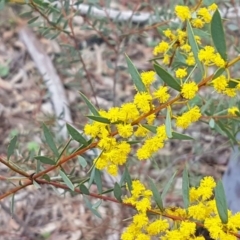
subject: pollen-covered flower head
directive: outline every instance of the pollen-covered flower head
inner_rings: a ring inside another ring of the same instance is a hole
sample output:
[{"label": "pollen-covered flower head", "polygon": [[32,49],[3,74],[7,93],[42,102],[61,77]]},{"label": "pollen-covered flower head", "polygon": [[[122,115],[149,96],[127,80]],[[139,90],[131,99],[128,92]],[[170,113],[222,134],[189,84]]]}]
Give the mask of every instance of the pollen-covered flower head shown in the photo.
[{"label": "pollen-covered flower head", "polygon": [[166,41],[162,41],[154,48],[153,53],[154,57],[155,56],[159,54],[164,53],[169,49],[169,43],[166,42]]},{"label": "pollen-covered flower head", "polygon": [[190,10],[188,6],[183,6],[177,5],[175,8],[175,12],[178,18],[182,21],[184,21],[191,18],[191,14]]},{"label": "pollen-covered flower head", "polygon": [[181,79],[187,76],[187,72],[186,68],[178,68],[175,73],[176,77]]},{"label": "pollen-covered flower head", "polygon": [[146,87],[149,87],[156,79],[156,73],[153,71],[146,71],[148,72],[143,72],[140,74],[142,82],[143,82]]},{"label": "pollen-covered flower head", "polygon": [[190,99],[194,98],[196,94],[198,91],[198,86],[195,82],[191,82],[189,83],[184,83],[181,90],[181,94],[182,94],[184,98],[189,99]]}]

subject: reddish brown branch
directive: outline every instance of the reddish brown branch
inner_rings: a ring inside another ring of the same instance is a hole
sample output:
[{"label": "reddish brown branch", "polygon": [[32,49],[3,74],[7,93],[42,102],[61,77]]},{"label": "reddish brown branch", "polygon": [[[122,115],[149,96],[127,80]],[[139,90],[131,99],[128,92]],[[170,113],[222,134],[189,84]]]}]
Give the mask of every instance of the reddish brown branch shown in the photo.
[{"label": "reddish brown branch", "polygon": [[6,161],[1,158],[0,157],[0,162],[6,166],[13,171],[21,175],[27,177],[25,178],[29,178],[29,174],[28,174],[25,172],[21,170],[20,169],[15,167],[8,162]]},{"label": "reddish brown branch", "polygon": [[12,189],[12,190],[9,191],[4,194],[0,195],[0,200],[1,200],[17,192],[22,189],[26,188],[27,186],[32,185],[32,181],[31,180],[27,180],[25,184],[22,185]]}]

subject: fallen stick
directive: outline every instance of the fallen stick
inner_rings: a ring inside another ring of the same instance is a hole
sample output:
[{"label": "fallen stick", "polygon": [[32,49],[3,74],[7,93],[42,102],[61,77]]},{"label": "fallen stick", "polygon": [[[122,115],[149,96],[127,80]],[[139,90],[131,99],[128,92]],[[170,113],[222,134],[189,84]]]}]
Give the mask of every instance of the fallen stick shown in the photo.
[{"label": "fallen stick", "polygon": [[66,127],[66,122],[72,122],[71,114],[68,105],[68,101],[66,97],[64,88],[60,78],[58,75],[56,70],[50,58],[44,50],[43,46],[35,36],[35,35],[27,26],[22,26],[19,31],[19,36],[22,41],[25,45],[27,50],[34,62],[37,68],[41,74],[49,92],[50,92],[50,96],[56,116],[64,116],[57,121],[58,125],[62,127],[58,133],[58,137],[61,137],[66,140],[68,135]]}]

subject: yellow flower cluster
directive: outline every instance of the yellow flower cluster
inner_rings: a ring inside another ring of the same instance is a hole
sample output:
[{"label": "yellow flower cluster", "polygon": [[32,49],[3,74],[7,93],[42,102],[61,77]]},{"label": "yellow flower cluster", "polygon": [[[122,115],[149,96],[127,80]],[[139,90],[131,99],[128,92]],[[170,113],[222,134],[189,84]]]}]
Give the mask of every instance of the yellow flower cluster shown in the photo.
[{"label": "yellow flower cluster", "polygon": [[[161,86],[151,92],[150,89],[152,84],[156,79],[156,73],[153,71],[150,71],[141,73],[141,79],[147,90],[146,92],[137,92],[134,97],[133,102],[126,103],[119,107],[115,107],[111,108],[107,111],[99,110],[100,117],[107,119],[110,123],[94,121],[90,124],[85,124],[84,133],[99,141],[97,147],[101,150],[101,154],[94,161],[95,167],[100,170],[106,169],[111,175],[116,175],[118,172],[118,167],[126,163],[129,154],[131,150],[130,144],[126,141],[134,137],[137,137],[145,138],[142,146],[137,152],[137,156],[139,160],[145,160],[151,157],[156,152],[164,146],[164,142],[167,138],[165,127],[164,125],[157,128],[157,134],[154,136],[140,123],[135,127],[132,123],[136,120],[143,114],[147,113],[156,107],[155,106],[152,101],[156,99],[161,103],[165,103],[170,97],[167,86]],[[155,118],[155,114],[152,114],[145,118],[148,124],[153,124]],[[118,134],[121,138],[117,138],[111,134],[114,128],[116,129]]]},{"label": "yellow flower cluster", "polygon": [[212,12],[213,12],[217,9],[217,5],[216,4],[212,4],[208,8],[204,7],[200,8],[196,11],[195,17],[194,15],[187,6],[176,6],[175,11],[175,12],[177,16],[181,21],[190,20],[191,20],[192,25],[197,28],[202,28],[205,24],[210,22],[212,18]]},{"label": "yellow flower cluster", "polygon": [[236,96],[238,91],[240,91],[240,86],[239,82],[235,87],[230,88],[229,85],[229,81],[226,77],[225,75],[222,75],[216,78],[211,82],[215,90],[219,93],[225,94],[226,95],[230,97],[234,97]]},{"label": "yellow flower cluster", "polygon": [[203,62],[203,64],[207,66],[211,66],[215,64],[218,67],[224,68],[226,63],[225,62],[221,57],[219,53],[215,53],[215,49],[211,46],[205,46],[203,50],[202,48],[199,52],[198,56],[199,60]]},{"label": "yellow flower cluster", "polygon": [[176,73],[176,77],[181,79],[187,76],[187,72],[186,69],[182,69],[181,68],[177,69],[175,73]]},{"label": "yellow flower cluster", "polygon": [[[193,66],[196,64],[194,55],[191,48],[185,28],[174,31],[167,29],[163,32],[168,41],[161,41],[154,49],[152,54],[157,55],[161,54],[163,57],[163,63],[169,64],[170,60],[174,55],[174,51],[181,55],[186,62],[181,65],[178,64],[176,68],[172,67],[176,77],[176,83],[172,85],[164,81],[164,77],[160,76],[166,84],[156,87],[157,73],[154,71],[141,72],[140,77],[143,85],[144,91],[137,91],[132,102],[126,103],[119,107],[115,107],[111,108],[107,111],[99,111],[100,117],[105,119],[94,120],[91,124],[87,124],[84,129],[84,133],[90,136],[98,141],[97,147],[101,150],[101,155],[94,160],[96,168],[101,170],[106,169],[110,174],[115,175],[118,173],[118,167],[126,163],[129,154],[131,150],[130,142],[135,140],[142,141],[142,145],[136,152],[136,157],[140,160],[145,160],[151,158],[151,156],[164,146],[167,137],[165,125],[158,126],[155,135],[144,124],[153,125],[156,117],[155,112],[161,110],[157,104],[163,105],[163,109],[168,106],[171,110],[171,103],[169,89],[168,85],[173,87],[180,92],[178,99],[184,98],[184,104],[195,97],[199,90],[199,85],[190,79],[192,72],[190,72],[188,66]],[[199,27],[211,21],[212,14],[218,7],[214,4],[206,8],[198,6],[197,9],[191,10],[185,6],[176,6],[175,12],[182,21],[189,20],[193,27]],[[201,116],[201,112],[199,107],[187,103],[188,110],[179,116],[174,116],[171,111],[171,118],[176,120],[176,127],[187,128],[193,123],[199,120]],[[212,46],[206,46],[199,51],[198,58],[206,67],[211,66],[222,68],[226,66],[225,62]],[[220,75],[211,82],[216,91],[232,97],[236,95],[236,91],[240,90],[240,84],[238,80],[234,88],[229,88],[229,80],[224,75]],[[194,35],[197,44],[201,43],[200,36]],[[233,115],[238,111],[229,109],[229,113]]]},{"label": "yellow flower cluster", "polygon": [[[189,66],[195,66],[195,59],[191,47],[188,42],[187,32],[184,30],[178,29],[174,32],[169,29],[162,31],[166,37],[170,42],[162,41],[154,48],[153,53],[155,56],[163,53],[163,64],[169,65],[170,59],[170,54],[173,49],[178,45],[182,51],[181,53],[185,58],[185,63]],[[190,10],[188,6],[183,6],[177,5],[175,8],[175,12],[178,18],[182,21],[189,20],[193,28],[203,28],[205,24],[210,23],[211,19],[212,19],[212,15],[217,8],[217,4],[213,4],[207,7],[209,8],[203,7],[199,8],[196,10]],[[211,62],[219,66],[224,67],[225,63],[217,52],[214,56],[212,51],[211,56]],[[198,44],[200,44],[201,40],[199,36],[195,35],[195,39]],[[178,78],[182,78],[180,72]],[[203,56],[200,54],[200,58]]]},{"label": "yellow flower cluster", "polygon": [[[234,236],[240,229],[240,213],[233,215],[229,210],[228,214],[229,219],[227,223],[223,224],[218,213],[214,196],[213,191],[216,185],[215,180],[211,177],[204,177],[201,181],[199,187],[194,187],[190,188],[189,196],[190,198],[190,204],[187,209],[179,208],[167,208],[162,212],[157,211],[156,209],[152,209],[150,204],[152,193],[151,191],[146,189],[138,180],[133,181],[132,186],[131,196],[125,198],[123,202],[131,205],[135,207],[138,213],[133,217],[133,221],[126,229],[122,235],[120,240],[149,240],[154,236],[162,240],[205,240],[204,236],[197,236],[197,228],[201,226],[209,232],[211,238],[216,240],[221,239],[235,240],[238,238]],[[147,215],[148,210],[149,211],[155,212],[154,219]],[[176,224],[172,224],[173,221]]]},{"label": "yellow flower cluster", "polygon": [[191,123],[198,121],[201,116],[201,114],[200,110],[198,106],[196,106],[194,107],[188,111],[182,114],[182,115],[177,117],[176,120],[176,126],[179,127],[184,128],[184,129],[188,128]]},{"label": "yellow flower cluster", "polygon": [[157,134],[154,136],[147,139],[143,145],[139,148],[137,152],[137,156],[139,160],[145,160],[149,158],[156,152],[164,146],[164,141],[167,140],[167,137],[165,125],[163,125],[157,128]]},{"label": "yellow flower cluster", "polygon": [[191,99],[195,97],[195,96],[198,91],[198,85],[194,82],[190,82],[188,83],[184,83],[182,86],[181,93],[183,97],[187,99]]},{"label": "yellow flower cluster", "polygon": [[120,238],[123,240],[150,240],[151,236],[153,236],[165,231],[169,228],[169,224],[167,220],[159,218],[155,221],[151,223],[147,214],[147,212],[151,207],[151,203],[152,191],[146,189],[144,185],[138,180],[133,180],[132,185],[131,196],[123,200],[124,203],[129,204],[135,207],[138,212],[133,218],[132,222],[127,228]]}]

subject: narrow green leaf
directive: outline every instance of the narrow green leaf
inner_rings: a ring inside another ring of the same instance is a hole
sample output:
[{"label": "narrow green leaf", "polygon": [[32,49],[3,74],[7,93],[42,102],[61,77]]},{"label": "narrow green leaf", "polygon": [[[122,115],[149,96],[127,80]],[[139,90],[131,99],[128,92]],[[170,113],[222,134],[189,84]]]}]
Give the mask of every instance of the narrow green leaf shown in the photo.
[{"label": "narrow green leaf", "polygon": [[215,121],[215,128],[217,124],[221,129],[228,137],[228,138],[232,140],[234,144],[238,144],[233,134],[227,129],[225,123],[224,125],[221,121],[217,121],[216,123]]},{"label": "narrow green leaf", "polygon": [[90,111],[91,111],[94,116],[100,116],[99,112],[98,111],[95,107],[88,99],[84,94],[80,92],[80,94],[84,101],[88,107]]},{"label": "narrow green leaf", "polygon": [[166,133],[168,138],[172,138],[172,129],[171,114],[171,109],[169,106],[167,109],[167,113],[165,122],[166,128]]},{"label": "narrow green leaf", "polygon": [[212,17],[211,26],[211,33],[214,45],[215,45],[215,47],[221,56],[226,62],[227,59],[227,50],[226,46],[225,35],[223,27],[221,15],[220,16],[219,10],[216,10],[213,15]]},{"label": "narrow green leaf", "polygon": [[97,185],[98,193],[101,194],[102,192],[102,182],[101,175],[101,171],[97,169],[95,169],[94,180],[95,184]]},{"label": "narrow green leaf", "polygon": [[33,181],[33,185],[38,189],[42,188],[41,187],[40,183],[39,185],[34,179]]},{"label": "narrow green leaf", "polygon": [[43,156],[37,156],[34,158],[45,164],[54,165],[57,163],[53,160],[47,157]]},{"label": "narrow green leaf", "polygon": [[14,152],[16,146],[17,140],[17,136],[14,136],[11,140],[8,147],[7,152],[7,159],[9,160],[11,156]]},{"label": "narrow green leaf", "polygon": [[50,185],[49,185],[56,194],[57,196],[61,196],[61,194],[58,189],[59,188],[54,187],[56,186]]},{"label": "narrow green leaf", "polygon": [[224,68],[220,68],[216,70],[213,76],[212,80],[213,80],[222,75],[225,70]]},{"label": "narrow green leaf", "polygon": [[18,15],[21,17],[24,18],[28,18],[32,16],[33,11],[32,10],[30,11],[24,12]]},{"label": "narrow green leaf", "polygon": [[177,80],[169,73],[159,65],[155,63],[154,66],[154,68],[157,74],[167,85],[176,90],[180,92],[181,91],[181,87]]},{"label": "narrow green leaf", "polygon": [[93,209],[97,210],[100,205],[101,205],[102,201],[103,200],[98,200],[97,202],[92,205],[92,209]]},{"label": "narrow green leaf", "polygon": [[101,215],[100,214],[96,209],[93,208],[89,210],[96,216],[102,219]]},{"label": "narrow green leaf", "polygon": [[178,133],[176,132],[172,132],[172,139],[185,140],[193,140],[193,138],[187,135]]},{"label": "narrow green leaf", "polygon": [[61,151],[56,162],[57,163],[60,161],[62,156],[65,152],[67,148],[72,140],[71,138],[70,138],[65,145]]},{"label": "narrow green leaf", "polygon": [[127,55],[125,55],[128,67],[128,72],[129,72],[136,87],[139,92],[146,92],[147,90],[141,79],[141,77],[139,73],[134,65],[130,59]]},{"label": "narrow green leaf", "polygon": [[[113,190],[115,189],[111,188],[110,189],[103,191],[101,195],[113,192]],[[126,185],[122,186],[125,187],[125,186]]]},{"label": "narrow green leaf", "polygon": [[69,188],[70,189],[73,191],[74,191],[74,185],[73,184],[66,174],[61,170],[59,170],[59,173],[64,182]]},{"label": "narrow green leaf", "polygon": [[97,122],[108,124],[110,124],[110,120],[106,118],[98,116],[87,116],[88,118],[93,120]]},{"label": "narrow green leaf", "polygon": [[142,124],[142,126],[151,132],[155,134],[157,133],[157,127],[155,126],[150,125],[146,124]]},{"label": "narrow green leaf", "polygon": [[182,184],[182,188],[184,207],[186,210],[189,206],[189,181],[188,172],[186,168],[185,168],[183,172],[183,174],[182,179],[183,177]]},{"label": "narrow green leaf", "polygon": [[36,168],[36,174],[40,172],[41,162],[39,161],[37,161]]},{"label": "narrow green leaf", "polygon": [[113,190],[115,198],[120,202],[122,202],[122,197],[121,199],[122,194],[122,190],[120,186],[116,181],[114,185],[114,190]]},{"label": "narrow green leaf", "polygon": [[240,83],[240,79],[230,79],[228,83],[228,87],[230,88],[234,88]]},{"label": "narrow green leaf", "polygon": [[48,145],[55,155],[57,158],[59,155],[58,150],[54,142],[52,135],[50,131],[44,123],[43,125],[43,130],[46,141]]},{"label": "narrow green leaf", "polygon": [[88,184],[88,187],[89,189],[92,184],[94,180],[95,172],[95,168],[94,166],[91,172],[90,177]]},{"label": "narrow green leaf", "polygon": [[44,8],[45,6],[46,8],[51,6],[48,5],[50,4],[41,0],[34,0],[33,2],[38,5],[39,5],[40,8],[40,6]]},{"label": "narrow green leaf", "polygon": [[87,197],[83,195],[84,200],[88,209],[96,216],[100,218],[102,218],[98,211],[97,210],[93,208],[91,203],[87,198]]},{"label": "narrow green leaf", "polygon": [[126,181],[125,182],[126,176],[126,167],[125,167],[124,171],[121,177],[119,185],[120,183],[121,187]]},{"label": "narrow green leaf", "polygon": [[218,181],[215,190],[215,196],[216,204],[219,216],[223,224],[227,224],[228,222],[228,210],[226,198],[222,181]]},{"label": "narrow green leaf", "polygon": [[28,21],[28,24],[31,24],[35,22],[39,17],[40,16],[37,16],[33,18]]},{"label": "narrow green leaf", "polygon": [[153,193],[153,197],[157,205],[162,212],[164,210],[163,205],[162,199],[160,194],[157,188],[156,187],[156,186],[151,178],[149,178],[150,182],[150,188]]},{"label": "narrow green leaf", "polygon": [[84,200],[86,204],[87,208],[92,209],[92,204],[91,203],[86,196],[83,196]]},{"label": "narrow green leaf", "polygon": [[127,167],[126,165],[125,170],[125,180],[127,184],[129,192],[130,191],[132,191],[132,180]]},{"label": "narrow green leaf", "polygon": [[175,177],[177,173],[178,172],[175,172],[165,186],[163,190],[161,195],[161,199],[164,199],[169,189],[172,184]]},{"label": "narrow green leaf", "polygon": [[83,184],[82,183],[79,187],[80,190],[82,194],[89,195],[89,191],[87,187]]},{"label": "narrow green leaf", "polygon": [[195,61],[196,61],[197,65],[201,72],[201,76],[205,75],[204,74],[204,69],[203,65],[200,61],[198,57],[199,50],[198,45],[196,41],[194,35],[195,37],[193,30],[189,21],[187,21],[187,33],[189,41],[190,46],[191,46]]},{"label": "narrow green leaf", "polygon": [[82,156],[78,156],[78,160],[80,165],[84,168],[87,166],[87,162]]},{"label": "narrow green leaf", "polygon": [[66,127],[67,125],[67,129],[72,138],[76,141],[84,145],[87,145],[87,141],[86,140],[81,134],[78,130],[71,126],[72,125],[67,124]]}]

